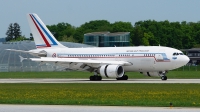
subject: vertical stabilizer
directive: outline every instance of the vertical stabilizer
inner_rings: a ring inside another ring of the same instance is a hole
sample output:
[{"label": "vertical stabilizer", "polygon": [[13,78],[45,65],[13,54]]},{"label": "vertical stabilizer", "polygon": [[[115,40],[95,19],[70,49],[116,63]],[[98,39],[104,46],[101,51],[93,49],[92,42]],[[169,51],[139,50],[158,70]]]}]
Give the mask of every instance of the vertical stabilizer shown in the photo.
[{"label": "vertical stabilizer", "polygon": [[58,42],[56,39],[48,29],[46,26],[38,16],[37,14],[31,13],[32,14],[27,14],[27,16],[30,28],[33,35],[33,36],[35,43],[37,49],[42,48],[64,48],[65,46]]}]

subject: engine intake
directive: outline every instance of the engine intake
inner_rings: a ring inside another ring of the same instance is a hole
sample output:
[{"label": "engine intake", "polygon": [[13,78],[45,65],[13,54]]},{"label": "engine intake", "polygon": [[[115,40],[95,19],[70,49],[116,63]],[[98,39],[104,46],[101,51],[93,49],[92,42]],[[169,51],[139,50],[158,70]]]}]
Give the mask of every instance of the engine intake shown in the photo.
[{"label": "engine intake", "polygon": [[118,78],[123,76],[124,74],[124,70],[122,66],[118,65],[104,65],[100,67],[99,72],[101,76],[107,77]]}]

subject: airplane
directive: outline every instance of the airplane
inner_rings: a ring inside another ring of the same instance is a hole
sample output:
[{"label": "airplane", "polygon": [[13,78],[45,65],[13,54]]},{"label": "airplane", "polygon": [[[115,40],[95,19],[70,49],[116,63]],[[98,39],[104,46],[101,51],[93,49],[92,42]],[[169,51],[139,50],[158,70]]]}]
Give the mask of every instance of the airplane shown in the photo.
[{"label": "airplane", "polygon": [[[39,57],[37,58],[30,58],[30,60],[43,63],[53,63],[56,65],[64,67],[72,70],[85,71],[93,72],[95,74],[88,78],[92,81],[98,81],[102,80],[102,77],[112,78],[116,78],[118,80],[128,80],[128,76],[124,74],[127,72],[140,72],[140,73],[150,77],[161,77],[161,80],[167,80],[167,75],[168,71],[181,67],[187,64],[190,60],[187,56],[183,54],[183,52],[177,49],[168,47],[160,46],[146,46],[114,47],[101,47],[79,48],[69,48],[63,45],[59,42],[56,39],[41,20],[38,15],[34,13],[29,13],[31,14],[27,14],[27,17],[30,28],[34,38],[35,46],[36,44],[36,49],[31,50],[27,51],[11,49],[6,49],[9,50],[19,52],[28,53],[32,55]],[[28,58],[19,57],[22,60]]]}]

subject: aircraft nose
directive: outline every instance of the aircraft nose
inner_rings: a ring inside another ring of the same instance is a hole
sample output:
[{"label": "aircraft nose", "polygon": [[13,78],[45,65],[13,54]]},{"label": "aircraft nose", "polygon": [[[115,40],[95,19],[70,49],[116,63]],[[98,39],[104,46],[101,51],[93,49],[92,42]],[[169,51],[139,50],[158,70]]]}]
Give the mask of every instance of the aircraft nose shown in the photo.
[{"label": "aircraft nose", "polygon": [[177,58],[178,59],[174,61],[175,63],[174,64],[174,68],[178,68],[183,66],[187,64],[190,60],[188,56],[184,55],[181,56]]},{"label": "aircraft nose", "polygon": [[186,65],[190,60],[190,58],[189,57],[185,55],[186,56],[183,56],[181,61],[183,65]]}]

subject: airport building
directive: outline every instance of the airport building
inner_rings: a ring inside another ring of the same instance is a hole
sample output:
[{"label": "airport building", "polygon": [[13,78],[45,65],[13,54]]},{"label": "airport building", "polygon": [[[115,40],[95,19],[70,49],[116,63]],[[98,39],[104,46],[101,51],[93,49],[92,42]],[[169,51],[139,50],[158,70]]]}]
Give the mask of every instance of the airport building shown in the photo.
[{"label": "airport building", "polygon": [[187,64],[195,66],[200,65],[200,48],[193,48],[191,49],[185,49],[181,51],[187,52],[186,53],[189,58],[190,58],[190,62]]},{"label": "airport building", "polygon": [[[22,72],[29,71],[60,71],[64,70],[64,68],[60,68],[60,66],[56,66],[51,64],[42,64],[39,62],[35,62],[28,60],[23,60],[21,63],[19,55],[25,58],[37,58],[27,53],[23,53],[11,51],[5,50],[6,49],[11,49],[24,50],[29,51],[27,50],[35,49],[35,43],[32,41],[22,41],[20,42],[0,42],[0,72],[13,72],[18,71]],[[76,43],[66,42],[62,42],[60,43],[70,48],[75,48],[90,47],[94,47],[92,46]]]},{"label": "airport building", "polygon": [[90,33],[84,34],[84,44],[86,44],[99,47],[112,47],[117,46],[115,47],[129,46],[130,40],[130,32],[118,32],[114,33],[106,32],[94,32]]}]

